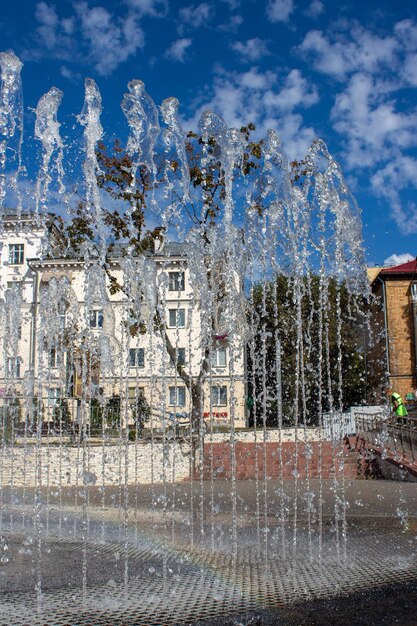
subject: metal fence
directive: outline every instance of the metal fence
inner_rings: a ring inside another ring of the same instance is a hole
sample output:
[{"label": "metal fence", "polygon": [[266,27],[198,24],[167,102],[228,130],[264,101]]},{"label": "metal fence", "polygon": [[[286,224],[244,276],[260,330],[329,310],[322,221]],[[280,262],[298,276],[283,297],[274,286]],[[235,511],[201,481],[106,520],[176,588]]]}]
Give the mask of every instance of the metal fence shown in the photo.
[{"label": "metal fence", "polygon": [[408,416],[400,418],[396,416],[390,417],[383,414],[363,414],[356,417],[357,429],[358,435],[371,447],[376,447],[391,453],[400,460],[405,457],[410,463],[414,463],[417,459],[417,416]]}]

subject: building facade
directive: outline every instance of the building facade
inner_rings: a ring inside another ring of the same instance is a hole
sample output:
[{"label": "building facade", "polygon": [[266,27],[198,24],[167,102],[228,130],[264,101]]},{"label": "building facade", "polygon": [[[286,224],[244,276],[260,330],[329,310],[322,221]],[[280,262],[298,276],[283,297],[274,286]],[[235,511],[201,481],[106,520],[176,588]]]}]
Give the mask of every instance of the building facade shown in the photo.
[{"label": "building facade", "polygon": [[369,273],[372,291],[375,297],[371,314],[373,336],[369,359],[370,378],[378,401],[384,398],[389,390],[396,391],[406,400],[408,394],[413,394],[417,388],[417,260],[391,267],[375,268]]},{"label": "building facade", "polygon": [[3,404],[11,398],[29,406],[33,402],[35,415],[42,412],[42,422],[53,423],[61,407],[67,421],[97,428],[129,427],[138,420],[154,426],[189,417],[193,407],[191,387],[200,384],[202,418],[214,424],[246,426],[243,338],[237,334],[207,329],[207,320],[191,275],[186,247],[182,244],[161,242],[158,249],[136,258],[119,255],[116,246],[105,269],[94,256],[63,253],[60,231],[53,219],[41,224],[31,216],[11,214],[4,219],[1,237],[1,310],[0,339],[3,357],[0,364],[0,393]]}]

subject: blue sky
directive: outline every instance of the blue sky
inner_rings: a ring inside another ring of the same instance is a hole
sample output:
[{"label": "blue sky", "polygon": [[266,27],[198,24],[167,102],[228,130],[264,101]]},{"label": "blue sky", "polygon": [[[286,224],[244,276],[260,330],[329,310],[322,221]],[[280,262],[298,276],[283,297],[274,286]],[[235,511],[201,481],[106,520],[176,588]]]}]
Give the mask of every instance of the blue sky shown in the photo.
[{"label": "blue sky", "polygon": [[11,49],[22,59],[26,133],[33,134],[34,116],[30,109],[35,107],[39,99],[53,84],[65,93],[59,116],[68,144],[77,124],[74,116],[82,110],[85,76],[95,78],[103,97],[102,125],[108,137],[126,138],[126,121],[119,106],[129,80],[140,78],[157,105],[170,96],[177,96],[185,129],[194,128],[200,113],[210,107],[223,116],[230,127],[254,121],[260,133],[270,127],[277,130],[290,157],[300,158],[314,137],[322,137],[341,166],[363,212],[364,238],[369,262],[378,264],[395,255],[392,260],[402,262],[407,254],[416,256],[417,214],[417,4],[390,0],[379,2],[319,0],[225,0],[188,2],[184,0],[120,0],[46,1],[15,0],[3,4],[0,20],[1,48]]}]

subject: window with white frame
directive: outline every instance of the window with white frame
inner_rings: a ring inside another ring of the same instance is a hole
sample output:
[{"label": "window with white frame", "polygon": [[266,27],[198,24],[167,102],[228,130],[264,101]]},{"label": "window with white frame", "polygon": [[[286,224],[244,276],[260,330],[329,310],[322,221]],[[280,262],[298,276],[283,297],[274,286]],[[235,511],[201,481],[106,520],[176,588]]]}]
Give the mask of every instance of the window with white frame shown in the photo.
[{"label": "window with white frame", "polygon": [[226,348],[224,347],[220,347],[213,349],[211,352],[211,363],[212,367],[216,367],[225,368],[226,366]]},{"label": "window with white frame", "polygon": [[178,328],[185,328],[185,309],[181,308],[177,308],[175,309],[169,309],[168,316],[168,321],[169,327],[173,328],[177,327]]},{"label": "window with white frame", "polygon": [[14,265],[22,265],[24,262],[24,244],[21,243],[17,244],[9,244],[9,264]]},{"label": "window with white frame", "polygon": [[186,359],[186,352],[185,348],[183,348],[179,347],[181,348],[176,348],[176,364],[181,366],[185,365]]},{"label": "window with white frame", "polygon": [[145,363],[144,362],[144,348],[130,348],[129,353],[129,366],[132,367],[144,367]]},{"label": "window with white frame", "polygon": [[227,386],[211,386],[211,402],[213,406],[227,406]]},{"label": "window with white frame", "polygon": [[168,286],[168,291],[184,291],[185,280],[183,271],[173,271],[168,273],[168,279],[169,277]]},{"label": "window with white frame", "polygon": [[51,347],[48,353],[48,364],[49,368],[56,368],[60,366],[61,362],[61,352],[55,347]]},{"label": "window with white frame", "polygon": [[185,386],[173,386],[169,388],[169,404],[172,406],[182,407],[185,406]]},{"label": "window with white frame", "polygon": [[68,306],[66,301],[62,299],[58,302],[58,308],[57,306],[58,311],[58,315],[60,320],[60,327],[63,331],[64,330],[66,326],[66,313]]},{"label": "window with white frame", "polygon": [[19,357],[9,357],[8,356],[6,365],[7,367],[7,373],[8,377],[13,378],[20,378],[21,373],[21,369],[20,365],[21,365]]},{"label": "window with white frame", "polygon": [[102,329],[103,327],[103,310],[101,309],[95,309],[90,312],[90,318],[89,322],[90,328],[97,329]]},{"label": "window with white frame", "polygon": [[56,406],[61,398],[61,389],[59,388],[48,388],[47,391],[47,401],[49,406]]}]

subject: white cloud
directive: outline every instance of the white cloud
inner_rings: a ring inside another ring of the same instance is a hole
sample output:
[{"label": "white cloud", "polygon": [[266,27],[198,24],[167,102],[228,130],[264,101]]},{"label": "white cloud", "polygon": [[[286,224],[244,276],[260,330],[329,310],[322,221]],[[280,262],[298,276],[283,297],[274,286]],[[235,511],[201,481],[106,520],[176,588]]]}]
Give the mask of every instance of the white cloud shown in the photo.
[{"label": "white cloud", "polygon": [[371,178],[371,185],[375,195],[379,196],[387,200],[391,208],[391,215],[402,234],[411,234],[417,232],[417,204],[414,202],[404,202],[401,196],[401,192],[405,190],[412,191],[414,196],[417,189],[417,159],[410,156],[400,154],[396,158],[392,158],[389,163],[375,173]]},{"label": "white cloud", "polygon": [[224,22],[216,27],[218,28],[216,29],[226,32],[235,33],[243,22],[243,18],[241,15],[237,14],[231,16],[228,22]]},{"label": "white cloud", "polygon": [[313,128],[304,126],[302,115],[298,110],[310,106],[317,101],[316,91],[301,74],[298,70],[293,70],[288,76],[281,78],[273,72],[261,72],[256,67],[242,73],[228,72],[218,67],[215,75],[213,85],[200,100],[193,117],[186,121],[186,126],[195,128],[202,113],[209,109],[221,115],[229,127],[239,127],[253,121],[257,128],[256,136],[262,137],[269,128],[277,130],[280,135],[288,155],[292,158],[299,158],[304,156],[306,150],[316,136]]},{"label": "white cloud", "polygon": [[60,68],[60,72],[62,76],[71,82],[75,83],[80,81],[81,79],[81,74],[77,72],[75,72],[63,64]]},{"label": "white cloud", "polygon": [[344,91],[337,95],[331,114],[334,127],[344,138],[347,147],[345,158],[348,164],[353,167],[371,166],[389,157],[393,148],[408,148],[417,144],[417,130],[415,120],[415,112],[402,112],[396,109],[396,102],[386,93],[387,87],[384,81],[380,84],[370,76],[362,73],[353,75]]},{"label": "white cloud", "polygon": [[231,44],[232,49],[238,53],[244,61],[249,61],[253,62],[258,60],[264,56],[268,55],[269,53],[266,43],[262,39],[258,38],[248,39],[246,42],[235,42]]},{"label": "white cloud", "polygon": [[269,0],[266,9],[267,16],[269,20],[274,23],[279,22],[288,22],[290,14],[292,13],[294,9],[293,0]]},{"label": "white cloud", "polygon": [[241,0],[220,0],[223,2],[229,5],[230,9],[230,10],[234,10],[240,6],[241,4]]},{"label": "white cloud", "polygon": [[[74,14],[60,19],[55,6],[43,1],[36,4],[35,17],[38,24],[36,31],[40,48],[33,48],[25,54],[31,57],[39,57],[46,54],[68,62],[91,63],[98,74],[107,75],[113,72],[117,67],[144,47],[145,41],[139,18],[143,15],[160,16],[167,7],[167,0],[126,0],[126,10],[116,15],[108,7],[107,2],[90,8],[86,1],[73,2]],[[65,65],[64,73],[70,71],[69,66]]]},{"label": "white cloud", "polygon": [[169,59],[174,61],[181,62],[185,62],[185,57],[187,49],[192,45],[192,39],[188,38],[182,38],[173,42],[170,47],[166,51],[164,56]]},{"label": "white cloud", "polygon": [[384,260],[384,266],[394,266],[406,263],[415,260],[415,256],[409,253],[405,253],[399,254],[394,253]]},{"label": "white cloud", "polygon": [[161,17],[166,15],[168,10],[168,0],[126,0],[126,2],[129,6],[143,15],[148,15]]},{"label": "white cloud", "polygon": [[44,1],[37,4],[35,12],[35,17],[40,25],[37,29],[37,31],[41,38],[45,46],[49,49],[51,49],[55,46],[57,37],[57,30],[59,23],[58,17],[54,7],[49,7]]},{"label": "white cloud", "polygon": [[66,35],[70,35],[74,32],[75,26],[75,21],[74,17],[69,17],[71,18],[65,18],[61,19],[61,26],[63,31]]},{"label": "white cloud", "polygon": [[309,17],[316,18],[324,12],[324,7],[323,2],[320,1],[322,0],[313,0],[308,8],[305,12],[305,14]]},{"label": "white cloud", "polygon": [[397,65],[396,51],[398,43],[394,37],[379,37],[354,22],[350,27],[348,34],[341,32],[337,32],[326,38],[322,31],[314,30],[308,32],[298,49],[308,60],[312,61],[315,70],[343,81],[348,73],[362,71],[373,72],[382,67],[392,68]]},{"label": "white cloud", "polygon": [[417,233],[417,204],[406,199],[415,195],[417,188],[417,160],[414,155],[417,144],[417,108],[409,90],[410,86],[417,86],[417,24],[411,20],[404,20],[395,24],[390,34],[383,36],[365,29],[356,22],[341,21],[325,34],[318,30],[309,31],[298,49],[312,65],[315,70],[341,82],[342,88],[336,93],[331,113],[332,126],[340,135],[343,148],[341,158],[353,175],[368,176],[372,192],[387,202],[391,211],[391,216],[401,233]]},{"label": "white cloud", "polygon": [[362,72],[367,72],[371,74],[389,73],[397,79],[407,85],[417,86],[417,24],[411,20],[404,20],[395,24],[391,34],[383,37],[373,33],[354,21],[339,22],[337,28],[326,34],[319,30],[312,30],[308,32],[297,49],[312,65],[315,70],[344,82],[351,73]]},{"label": "white cloud", "polygon": [[318,102],[319,98],[315,87],[309,85],[308,81],[304,78],[299,70],[294,69],[290,71],[285,80],[283,87],[280,92],[269,91],[265,96],[265,104],[283,111],[287,110],[291,110],[296,107],[301,105],[306,108]]},{"label": "white cloud", "polygon": [[192,5],[184,7],[179,10],[179,16],[182,26],[185,26],[193,28],[198,28],[204,25],[211,20],[214,15],[214,10],[212,6],[205,2],[196,6]]},{"label": "white cloud", "polygon": [[137,17],[132,14],[122,18],[117,18],[105,8],[100,6],[89,8],[86,2],[80,2],[75,5],[77,16],[80,21],[82,36],[88,45],[89,51],[97,72],[104,75],[110,74],[124,61],[144,46],[144,34],[138,23]]},{"label": "white cloud", "polygon": [[417,87],[417,53],[409,53],[406,57],[405,61],[404,61],[402,74],[405,81],[414,87]]},{"label": "white cloud", "polygon": [[413,20],[409,19],[405,19],[395,24],[394,31],[396,36],[406,50],[417,50],[417,24]]}]

